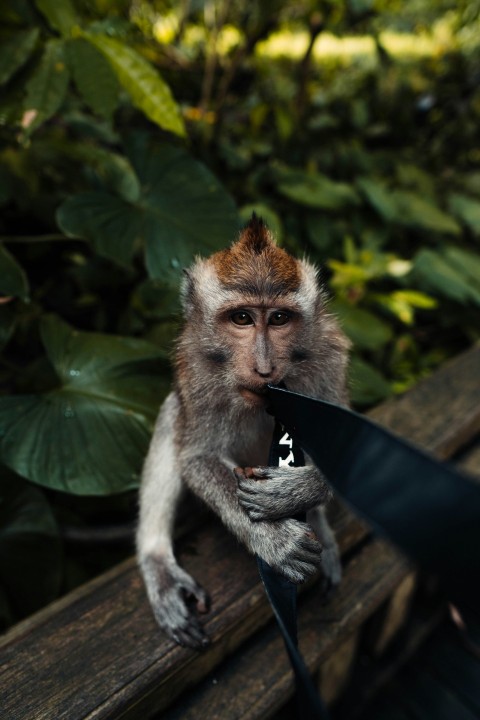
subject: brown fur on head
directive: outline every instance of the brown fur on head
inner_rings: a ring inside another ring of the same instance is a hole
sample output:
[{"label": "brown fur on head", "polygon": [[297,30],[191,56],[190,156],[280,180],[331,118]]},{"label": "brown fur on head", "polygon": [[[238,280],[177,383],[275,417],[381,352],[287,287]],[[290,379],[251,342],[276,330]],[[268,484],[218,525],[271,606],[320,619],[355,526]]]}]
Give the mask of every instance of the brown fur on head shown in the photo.
[{"label": "brown fur on head", "polygon": [[243,230],[238,241],[229,248],[213,255],[211,259],[221,284],[227,289],[243,292],[249,295],[266,295],[270,297],[282,296],[289,292],[298,290],[300,283],[300,275],[297,261],[281,248],[277,247],[271,234],[262,219],[258,217],[253,212],[252,218]]},{"label": "brown fur on head", "polygon": [[208,308],[216,309],[220,303],[241,297],[257,301],[291,297],[295,296],[307,313],[313,311],[322,293],[317,281],[317,272],[314,266],[303,260],[298,260],[276,245],[274,238],[262,219],[258,217],[254,213],[237,240],[229,248],[219,251],[207,259],[197,259],[190,269],[184,273],[186,277],[182,287],[182,295],[184,307],[187,317],[193,308],[198,309],[199,305],[197,293],[201,287],[201,303],[208,317]]}]

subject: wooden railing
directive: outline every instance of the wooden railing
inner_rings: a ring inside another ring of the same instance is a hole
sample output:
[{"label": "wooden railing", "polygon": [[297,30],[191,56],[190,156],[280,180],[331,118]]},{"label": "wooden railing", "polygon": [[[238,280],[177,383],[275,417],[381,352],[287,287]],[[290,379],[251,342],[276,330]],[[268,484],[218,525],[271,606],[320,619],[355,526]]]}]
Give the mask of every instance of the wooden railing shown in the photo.
[{"label": "wooden railing", "polygon": [[[0,641],[1,720],[83,720],[168,718],[202,719],[269,718],[285,710],[293,692],[292,674],[257,573],[255,562],[215,519],[208,515],[201,526],[189,531],[179,542],[180,563],[212,593],[212,609],[204,621],[212,643],[202,654],[173,645],[156,626],[133,558],[81,587],[11,629]],[[344,577],[338,591],[325,603],[319,581],[306,588],[300,597],[299,634],[301,651],[327,702],[335,702],[346,687],[362,701],[368,681],[367,665],[385,670],[381,659],[413,615],[412,602],[423,579],[389,543],[371,536],[369,529],[337,502],[332,517],[344,558]],[[460,461],[471,474],[480,474],[480,347],[475,347],[449,363],[401,397],[376,408],[370,415],[378,422],[442,458],[452,459],[461,454]],[[436,609],[427,615],[418,633],[427,633],[438,614]]]}]

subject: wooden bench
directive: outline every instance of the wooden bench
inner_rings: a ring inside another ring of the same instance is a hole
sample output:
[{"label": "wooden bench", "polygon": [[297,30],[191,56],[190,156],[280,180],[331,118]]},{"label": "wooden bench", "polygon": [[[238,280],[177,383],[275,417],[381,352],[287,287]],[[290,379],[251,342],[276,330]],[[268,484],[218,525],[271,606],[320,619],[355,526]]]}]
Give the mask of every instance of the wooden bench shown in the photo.
[{"label": "wooden bench", "polygon": [[[0,642],[1,720],[85,720],[146,718],[266,718],[281,714],[293,692],[292,675],[257,573],[255,562],[210,515],[202,526],[187,533],[179,543],[180,561],[212,594],[212,610],[206,618],[206,630],[214,642],[201,654],[173,645],[157,627],[146,599],[142,583],[133,558],[83,586],[11,629]],[[415,569],[387,542],[371,537],[368,528],[338,503],[332,515],[344,558],[344,578],[338,591],[325,603],[318,583],[310,585],[300,596],[299,643],[309,668],[317,676],[320,689],[328,703],[337,699],[348,679],[355,685],[355,671],[364,669],[366,656],[374,664],[392,643],[408,614],[417,583]],[[444,459],[452,459],[465,447],[462,463],[472,474],[480,471],[480,349],[475,347],[455,359],[400,398],[386,402],[370,414],[377,421]],[[432,625],[434,612],[422,627]]]}]

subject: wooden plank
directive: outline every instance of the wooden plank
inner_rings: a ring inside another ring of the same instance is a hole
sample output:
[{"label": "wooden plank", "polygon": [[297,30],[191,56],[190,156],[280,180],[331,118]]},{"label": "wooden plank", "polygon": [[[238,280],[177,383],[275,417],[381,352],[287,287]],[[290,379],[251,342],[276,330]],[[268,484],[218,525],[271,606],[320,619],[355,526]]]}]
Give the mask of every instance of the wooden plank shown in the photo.
[{"label": "wooden plank", "polygon": [[359,642],[360,628],[357,628],[349,637],[335,648],[330,656],[322,664],[319,671],[319,692],[324,702],[328,705],[332,703],[340,696],[348,681],[356,659],[357,646]]},{"label": "wooden plank", "polygon": [[[293,693],[293,678],[282,640],[275,625],[269,625],[229,660],[228,664],[216,670],[192,691],[163,715],[163,720],[209,720],[213,718],[235,720],[261,720],[272,717],[285,703]],[[335,649],[349,638],[354,630],[384,601],[409,570],[405,559],[388,544],[374,539],[347,563],[341,585],[328,604],[323,603],[318,587],[314,587],[302,598],[299,625],[300,649],[312,674],[330,657]]]},{"label": "wooden plank", "polygon": [[[213,611],[207,619],[206,628],[213,641],[211,647],[201,654],[174,645],[157,627],[147,602],[140,577],[132,560],[60,601],[55,606],[20,625],[4,638],[0,650],[0,675],[4,689],[2,694],[3,718],[33,720],[91,718],[145,718],[169,705],[183,690],[194,684],[271,617],[271,610],[266,600],[253,558],[216,521],[184,540],[180,556],[181,563],[189,572],[200,577],[212,594]],[[343,549],[347,550],[365,534],[365,528],[340,507],[336,511],[335,524]]]},{"label": "wooden plank", "polygon": [[389,599],[382,617],[380,625],[370,640],[370,652],[375,656],[381,656],[403,626],[408,616],[415,589],[416,579],[416,572],[412,572],[404,578]]},{"label": "wooden plank", "polygon": [[400,398],[391,400],[368,413],[370,417],[405,438],[434,453],[439,457],[445,459],[450,457],[480,431],[480,346],[478,345],[447,363],[439,370],[421,382]]},{"label": "wooden plank", "polygon": [[[254,562],[216,522],[185,540],[180,556],[182,564],[212,593],[213,609],[206,620],[207,630],[215,642],[202,655],[173,645],[155,626],[134,561],[128,561],[20,624],[5,636],[0,647],[0,670],[3,692],[3,717],[9,720],[69,720],[115,718],[146,718],[168,706],[180,693],[192,686],[269,619],[270,613],[258,579]],[[397,432],[444,455],[458,448],[471,437],[480,416],[477,378],[480,349],[476,348],[449,365],[439,382],[436,375],[426,381],[420,393],[416,387],[403,398],[374,413],[377,420],[393,425]],[[365,529],[340,510],[336,523],[345,549],[365,537]],[[349,609],[345,606],[346,620],[350,632]],[[426,392],[432,384],[435,391]],[[318,614],[318,598],[314,610]]]}]

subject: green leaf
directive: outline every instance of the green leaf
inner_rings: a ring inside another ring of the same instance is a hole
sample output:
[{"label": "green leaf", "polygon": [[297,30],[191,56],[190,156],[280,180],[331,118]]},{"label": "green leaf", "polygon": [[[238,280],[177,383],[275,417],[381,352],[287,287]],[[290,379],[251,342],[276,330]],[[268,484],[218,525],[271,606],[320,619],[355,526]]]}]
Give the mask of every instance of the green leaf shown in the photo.
[{"label": "green leaf", "polygon": [[19,68],[25,64],[35,47],[39,34],[38,28],[26,30],[18,30],[14,32],[2,33],[0,36],[0,85],[5,84]]},{"label": "green leaf", "polygon": [[422,249],[415,257],[412,271],[414,276],[420,280],[428,288],[442,296],[447,297],[465,303],[471,300],[480,304],[480,292],[476,291],[469,281],[464,272],[460,271],[452,265],[451,258],[447,260],[439,254],[433,251],[426,249]]},{"label": "green leaf", "polygon": [[317,173],[311,174],[301,171],[277,166],[275,170],[277,177],[277,188],[280,193],[297,203],[305,206],[327,210],[338,210],[359,204],[358,195],[352,186],[341,182],[334,182],[324,175]]},{"label": "green leaf", "polygon": [[79,237],[91,241],[96,250],[101,254],[127,266],[132,258],[135,246],[135,241],[143,236],[142,217],[141,211],[123,200],[106,192],[91,192],[74,196],[66,200],[59,208],[56,216],[59,227],[70,237]]},{"label": "green leaf", "polygon": [[423,293],[412,290],[400,290],[385,294],[373,294],[372,299],[394,315],[402,322],[408,325],[413,324],[415,317],[414,308],[428,309],[432,309],[438,305],[437,301],[433,298]]},{"label": "green leaf", "polygon": [[338,315],[343,329],[346,334],[352,341],[356,347],[372,350],[378,349],[384,346],[392,337],[392,331],[389,325],[373,314],[368,311],[337,299],[332,302],[330,306],[334,313]]},{"label": "green leaf", "polygon": [[[117,194],[125,200],[134,202],[139,199],[141,191],[139,180],[129,160],[122,154],[113,152],[99,145],[86,140],[84,136],[81,142],[67,140],[63,138],[48,138],[46,151],[58,156],[67,157],[78,163],[91,166],[95,171],[97,177],[104,189]],[[43,148],[42,143],[38,140],[37,147]]]},{"label": "green leaf", "polygon": [[463,249],[454,246],[450,246],[444,249],[445,258],[452,266],[464,275],[475,292],[480,294],[480,255],[472,253]]},{"label": "green leaf", "polygon": [[88,106],[96,113],[110,120],[118,104],[119,87],[117,79],[105,57],[91,44],[81,38],[77,38],[67,43],[67,56],[74,81],[80,93]]},{"label": "green leaf", "polygon": [[405,187],[408,187],[419,193],[423,196],[431,197],[433,198],[435,194],[435,181],[432,175],[415,165],[403,163],[399,163],[396,167],[396,173],[399,183]]},{"label": "green leaf", "polygon": [[480,202],[477,200],[461,194],[453,194],[449,196],[448,205],[451,212],[470,228],[471,231],[476,235],[480,235]]},{"label": "green leaf", "polygon": [[5,467],[0,466],[0,584],[5,591],[6,598],[16,620],[32,613],[57,597],[60,590],[62,574],[62,551],[57,525],[51,509],[42,492],[28,483]]},{"label": "green leaf", "polygon": [[129,95],[134,105],[140,109],[147,117],[162,128],[183,137],[186,133],[184,123],[178,107],[168,86],[150,63],[132,48],[116,39],[103,35],[86,32],[82,36],[98,49],[106,58],[116,74],[119,81]]},{"label": "green leaf", "polygon": [[64,101],[69,81],[69,74],[65,62],[64,43],[59,40],[51,40],[46,43],[43,55],[38,68],[28,83],[26,88],[25,109],[26,113],[31,113],[32,118],[27,128],[30,133],[56,113]]},{"label": "green leaf", "polygon": [[142,242],[145,250],[147,267],[150,277],[165,280],[177,280],[182,267],[189,265],[197,253],[209,253],[224,246],[234,238],[238,229],[237,215],[232,199],[205,166],[194,160],[182,149],[163,144],[156,150],[141,145],[132,149],[132,160],[143,189],[137,202],[128,203],[107,193],[88,193],[75,196],[63,203],[57,214],[57,222],[65,233],[90,240],[100,253],[123,263],[129,262],[137,241]]},{"label": "green leaf", "polygon": [[29,291],[27,277],[21,267],[3,245],[0,244],[0,295],[19,297],[26,301],[29,297]]},{"label": "green leaf", "polygon": [[426,231],[456,235],[461,234],[461,228],[455,220],[430,202],[425,200],[420,196],[412,192],[396,190],[392,193],[393,199],[397,206],[396,222],[402,225]]},{"label": "green leaf", "polygon": [[140,340],[75,331],[55,317],[45,317],[41,324],[42,337],[48,357],[59,379],[59,386],[48,393],[0,398],[0,457],[2,462],[33,482],[43,486],[79,495],[103,495],[116,493],[137,487],[139,474],[147,450],[154,419],[166,388],[162,378],[162,353],[149,343]]},{"label": "green leaf", "polygon": [[351,359],[349,370],[349,374],[350,396],[353,403],[361,406],[374,404],[386,398],[392,394],[392,389],[389,383],[379,371],[370,364],[361,359],[354,354]]},{"label": "green leaf", "polygon": [[35,4],[39,10],[45,17],[52,28],[64,36],[70,35],[73,28],[79,25],[79,20],[73,5],[69,0],[35,0]]},{"label": "green leaf", "polygon": [[396,219],[398,211],[397,204],[394,199],[391,192],[383,182],[367,177],[361,177],[356,179],[356,184],[364,195],[370,204],[382,218],[388,222]]}]

